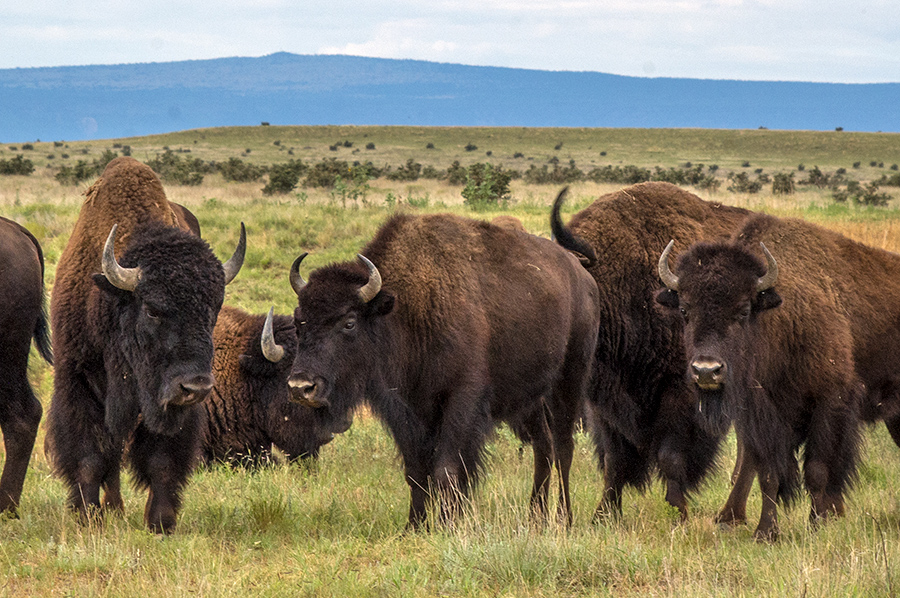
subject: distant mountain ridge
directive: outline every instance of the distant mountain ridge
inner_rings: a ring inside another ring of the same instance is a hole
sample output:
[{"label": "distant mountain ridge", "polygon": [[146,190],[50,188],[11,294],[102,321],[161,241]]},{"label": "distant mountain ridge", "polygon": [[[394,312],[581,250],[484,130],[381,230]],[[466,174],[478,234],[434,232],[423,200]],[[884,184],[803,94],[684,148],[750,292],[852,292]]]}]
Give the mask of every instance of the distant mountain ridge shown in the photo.
[{"label": "distant mountain ridge", "polygon": [[136,136],[207,127],[261,124],[373,124],[442,126],[665,127],[746,129],[833,130],[900,132],[900,84],[843,84],[629,77],[593,72],[547,71],[335,55],[301,55],[278,53],[256,58],[227,58],[176,62],[13,69],[0,69],[0,142],[74,140]]}]

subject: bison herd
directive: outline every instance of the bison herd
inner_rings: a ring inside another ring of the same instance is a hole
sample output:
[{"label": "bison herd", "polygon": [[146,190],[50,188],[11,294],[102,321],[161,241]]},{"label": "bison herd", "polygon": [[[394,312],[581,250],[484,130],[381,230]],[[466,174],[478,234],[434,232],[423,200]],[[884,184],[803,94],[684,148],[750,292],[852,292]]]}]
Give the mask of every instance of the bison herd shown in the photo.
[{"label": "bison herd", "polygon": [[595,519],[620,515],[625,485],[643,489],[658,474],[666,486],[666,501],[687,519],[688,500],[715,465],[722,441],[733,424],[739,444],[731,494],[716,519],[724,525],[745,522],[747,498],[756,477],[764,500],[755,537],[771,542],[778,534],[776,506],[796,499],[804,486],[811,500],[810,522],[841,513],[860,460],[861,424],[883,420],[897,443],[900,434],[900,255],[868,247],[804,221],[777,218],[705,201],[668,183],[644,183],[601,197],[564,224],[559,214],[566,192],[560,193],[549,216],[555,242],[529,234],[509,216],[490,223],[445,214],[392,216],[354,259],[300,275],[301,255],[286,274],[298,300],[293,316],[253,315],[225,305],[227,285],[240,271],[246,244],[242,225],[235,254],[222,264],[201,236],[199,222],[185,207],[169,202],[153,170],[130,158],[116,158],[90,188],[57,269],[47,324],[41,245],[26,229],[0,218],[2,352],[5,374],[0,381],[0,420],[7,454],[0,482],[0,510],[15,514],[42,413],[25,375],[31,341],[54,368],[54,390],[47,416],[46,452],[68,491],[68,505],[86,520],[123,507],[119,470],[126,463],[137,486],[148,490],[144,522],[155,532],[172,532],[190,473],[197,464],[221,461],[251,467],[271,459],[274,447],[290,460],[316,458],[319,448],[350,427],[355,408],[366,403],[396,441],[410,490],[409,527],[425,525],[428,503],[435,502],[441,520],[451,521],[481,471],[485,441],[500,421],[534,449],[532,509],[546,516],[552,469],[558,470],[558,516],[572,524],[569,479],[577,420],[588,422],[605,482]]}]

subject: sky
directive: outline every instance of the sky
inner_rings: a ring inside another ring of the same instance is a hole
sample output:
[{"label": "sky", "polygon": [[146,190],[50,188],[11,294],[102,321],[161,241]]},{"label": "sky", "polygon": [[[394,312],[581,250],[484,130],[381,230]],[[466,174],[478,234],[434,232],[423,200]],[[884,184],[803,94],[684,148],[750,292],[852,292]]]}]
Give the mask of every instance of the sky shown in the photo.
[{"label": "sky", "polygon": [[592,71],[631,76],[848,83],[900,82],[900,0],[416,0],[412,1],[164,0],[0,0],[0,68],[160,62],[241,56],[255,57],[283,51],[298,54],[339,54],[545,70]]}]

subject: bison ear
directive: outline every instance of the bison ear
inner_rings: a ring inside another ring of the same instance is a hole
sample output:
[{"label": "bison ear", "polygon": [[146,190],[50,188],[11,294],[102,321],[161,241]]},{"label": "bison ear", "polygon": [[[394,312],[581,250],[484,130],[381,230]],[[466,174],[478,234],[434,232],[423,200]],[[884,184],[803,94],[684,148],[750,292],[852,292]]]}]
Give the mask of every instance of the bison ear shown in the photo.
[{"label": "bison ear", "polygon": [[97,273],[92,275],[93,282],[100,290],[110,295],[120,298],[128,298],[133,294],[129,291],[123,290],[115,286],[101,273]]},{"label": "bison ear", "polygon": [[367,314],[371,316],[383,316],[388,314],[394,309],[395,297],[389,292],[382,291],[366,304],[367,310]]},{"label": "bison ear", "polygon": [[679,306],[679,300],[677,291],[672,290],[668,288],[664,288],[657,292],[655,299],[658,304],[671,309],[677,309]]},{"label": "bison ear", "polygon": [[780,306],[782,302],[782,298],[780,296],[774,289],[771,288],[758,293],[756,299],[753,304],[753,311],[760,312]]}]

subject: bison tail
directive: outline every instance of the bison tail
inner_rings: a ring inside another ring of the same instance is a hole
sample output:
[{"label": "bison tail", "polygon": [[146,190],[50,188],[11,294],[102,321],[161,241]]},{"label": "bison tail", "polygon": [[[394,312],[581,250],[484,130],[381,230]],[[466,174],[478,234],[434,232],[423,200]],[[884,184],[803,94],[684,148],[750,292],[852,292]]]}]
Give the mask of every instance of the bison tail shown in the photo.
[{"label": "bison tail", "polygon": [[557,243],[564,248],[570,251],[580,254],[585,258],[580,260],[586,268],[593,266],[597,260],[596,254],[590,244],[575,234],[563,224],[560,215],[560,208],[568,192],[568,187],[565,187],[559,194],[553,204],[550,221],[552,234]]},{"label": "bison tail", "polygon": [[41,307],[41,311],[34,328],[33,337],[36,347],[41,357],[51,365],[53,365],[53,354],[46,300],[46,294],[44,294]]}]

